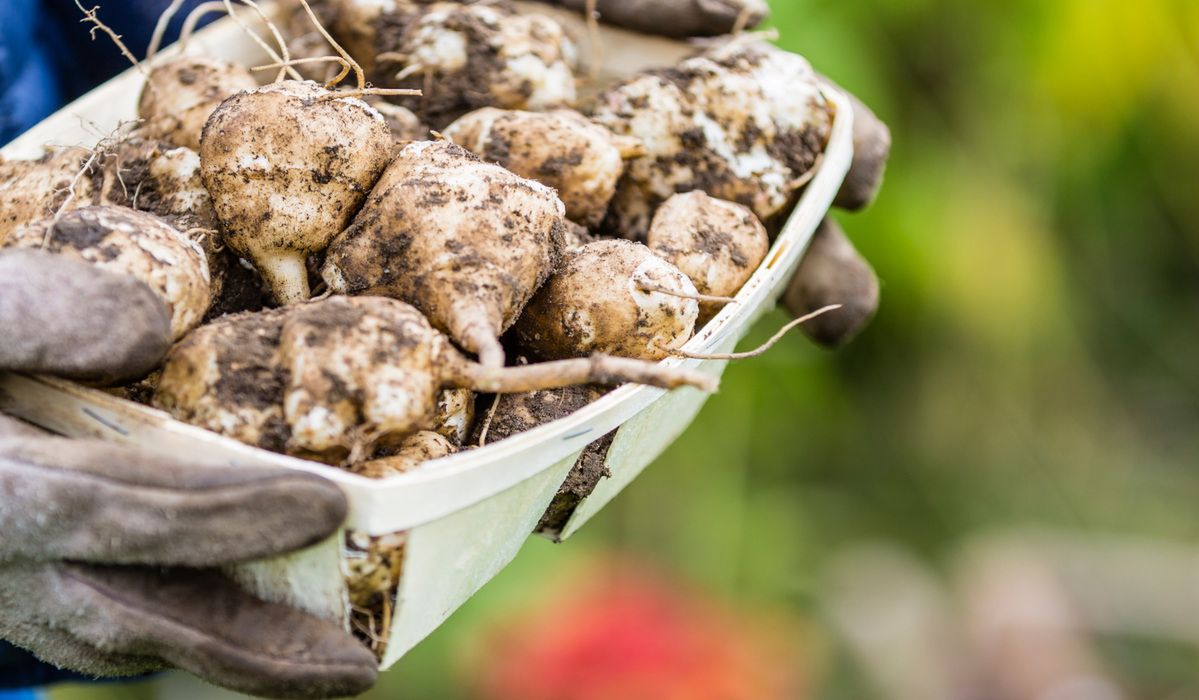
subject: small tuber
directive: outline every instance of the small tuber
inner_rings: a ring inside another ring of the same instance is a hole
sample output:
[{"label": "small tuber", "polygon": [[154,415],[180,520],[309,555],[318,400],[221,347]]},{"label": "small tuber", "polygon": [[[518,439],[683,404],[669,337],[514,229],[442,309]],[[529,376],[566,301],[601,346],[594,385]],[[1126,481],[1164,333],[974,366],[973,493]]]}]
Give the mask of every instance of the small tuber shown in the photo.
[{"label": "small tuber", "polygon": [[57,219],[43,219],[18,229],[7,243],[10,248],[39,248],[84,261],[106,270],[126,274],[143,282],[159,295],[170,311],[172,336],[178,339],[200,323],[212,300],[211,280],[206,255],[200,247],[162,219],[151,214],[114,206],[88,206],[68,212]]},{"label": "small tuber", "polygon": [[200,148],[201,132],[208,118],[221,102],[239,92],[258,88],[258,83],[245,67],[208,57],[183,55],[158,63],[150,71],[138,101],[138,115],[142,122],[139,130],[145,138],[161,140],[196,151]]},{"label": "small tuber", "polygon": [[[647,237],[647,245],[656,255],[672,264],[689,277],[701,295],[733,297],[750,278],[764,259],[769,247],[769,239],[765,228],[749,208],[711,197],[701,191],[672,196],[657,210]],[[722,308],[721,304],[711,301],[701,301],[699,325],[706,323]]]},{"label": "small tuber", "polygon": [[497,339],[512,323],[553,268],[563,246],[564,206],[551,189],[492,164],[484,163],[461,147],[445,142],[415,142],[404,146],[380,179],[351,226],[330,244],[321,276],[333,293],[382,295],[400,299],[421,309],[433,324],[490,367],[504,365],[504,350]]},{"label": "small tuber", "polygon": [[639,155],[642,151],[638,141],[625,137],[619,137],[576,112],[565,110],[541,113],[484,108],[463,116],[445,129],[444,136],[475,153],[487,162],[495,162],[517,174],[554,188],[565,205],[568,219],[585,226],[595,225],[602,221],[624,169],[624,158]]},{"label": "small tuber", "polygon": [[529,303],[513,330],[523,351],[540,359],[558,359],[584,356],[596,352],[641,359],[662,359],[687,342],[692,336],[699,311],[696,288],[686,276],[671,264],[653,254],[645,245],[623,240],[602,240],[568,251],[561,269],[550,278]]},{"label": "small tuber", "polygon": [[821,82],[805,59],[751,38],[738,38],[669,69],[650,71],[614,87],[599,98],[592,117],[618,134],[636,137],[646,146],[647,154],[628,162],[606,223],[612,233],[643,241],[656,208],[675,193],[702,189],[713,197],[744,204],[764,222],[784,210],[811,176],[831,132],[833,110],[822,91]]}]

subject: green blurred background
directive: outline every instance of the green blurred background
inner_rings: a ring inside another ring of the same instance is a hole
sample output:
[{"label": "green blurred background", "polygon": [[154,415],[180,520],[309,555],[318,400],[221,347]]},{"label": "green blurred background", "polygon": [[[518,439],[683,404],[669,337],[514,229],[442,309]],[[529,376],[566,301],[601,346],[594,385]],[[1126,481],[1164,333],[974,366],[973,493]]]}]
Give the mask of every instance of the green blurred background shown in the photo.
[{"label": "green blurred background", "polygon": [[[513,564],[383,679],[371,698],[475,698],[495,626],[545,625],[531,613],[570,591],[561,581],[615,550],[748,619],[766,618],[790,631],[793,650],[778,658],[805,678],[808,698],[884,698],[830,614],[828,570],[862,542],[881,543],[953,592],[959,554],[986,533],[1034,528],[1102,540],[1118,535],[1194,546],[1199,524],[1199,192],[1199,4],[1191,0],[1007,0],[773,0],[780,45],[799,53],[872,106],[894,131],[894,149],[883,194],[867,213],[837,216],[883,280],[883,304],[875,324],[849,348],[833,355],[815,349],[796,333],[763,358],[735,365],[690,431],[584,531],[563,546],[533,538]],[[1099,663],[1135,697],[1199,697],[1199,662],[1193,645],[1117,633],[1093,641]],[[1199,629],[1199,577],[1195,575],[1193,604],[1176,612]],[[780,312],[763,320],[748,347],[785,320]],[[103,691],[63,689],[56,697],[99,697]]]}]

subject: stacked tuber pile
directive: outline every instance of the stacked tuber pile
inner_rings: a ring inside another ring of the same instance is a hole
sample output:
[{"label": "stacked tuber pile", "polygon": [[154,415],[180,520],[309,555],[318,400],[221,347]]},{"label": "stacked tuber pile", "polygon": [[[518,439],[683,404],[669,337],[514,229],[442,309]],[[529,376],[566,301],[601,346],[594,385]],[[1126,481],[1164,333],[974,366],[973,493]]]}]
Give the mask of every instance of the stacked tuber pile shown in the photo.
[{"label": "stacked tuber pile", "polygon": [[[0,161],[0,245],[70,256],[143,282],[170,311],[163,361],[139,381],[110,389],[165,409],[177,418],[257,447],[320,461],[377,479],[409,472],[432,460],[495,441],[572,413],[624,382],[715,390],[711,377],[658,361],[675,355],[734,298],[767,257],[770,239],[818,170],[836,115],[828,83],[803,59],[740,31],[765,16],[760,2],[730,0],[679,32],[728,36],[699,45],[678,65],[652,68],[613,84],[598,84],[577,67],[584,46],[598,64],[594,27],[568,12],[495,0],[477,2],[288,0],[277,13],[290,38],[268,21],[273,43],[244,23],[254,3],[224,5],[272,58],[265,66],[239,66],[182,48],[150,56],[138,67],[146,76],[138,117],[91,148],[49,148],[39,161]],[[877,278],[831,219],[822,226],[784,301],[796,316],[840,304],[805,330],[821,345],[840,346],[868,323],[878,302]],[[890,138],[864,106],[855,105],[855,165],[837,202],[849,209],[865,207],[878,188]],[[541,525],[555,534],[603,475],[608,435],[589,448]],[[655,15],[635,0],[599,0],[599,13],[634,29],[653,28]],[[394,576],[375,566],[360,578],[394,586]]]}]

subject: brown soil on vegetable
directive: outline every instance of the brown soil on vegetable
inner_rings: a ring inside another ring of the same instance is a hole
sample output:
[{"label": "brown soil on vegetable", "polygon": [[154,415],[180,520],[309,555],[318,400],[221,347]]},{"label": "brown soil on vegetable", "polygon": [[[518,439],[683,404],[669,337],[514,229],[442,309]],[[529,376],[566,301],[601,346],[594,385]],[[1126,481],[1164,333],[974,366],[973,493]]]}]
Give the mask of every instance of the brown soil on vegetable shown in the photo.
[{"label": "brown soil on vegetable", "polygon": [[607,454],[617,433],[614,430],[588,446],[579,457],[571,471],[536,527],[534,531],[553,537],[558,537],[580,503],[593,492],[600,481],[611,476],[605,464]]},{"label": "brown soil on vegetable", "polygon": [[345,581],[349,592],[351,607],[350,621],[353,634],[376,654],[376,658],[383,659],[390,633],[390,622],[394,613],[398,588],[403,571],[403,562],[406,544],[406,532],[378,537],[371,537],[358,533],[347,533],[345,537],[346,571]]},{"label": "brown soil on vegetable", "polygon": [[[248,406],[262,411],[282,405],[287,379],[286,373],[275,357],[282,329],[283,313],[254,314],[256,321],[252,326],[239,324],[238,353],[234,355],[220,355],[217,359],[219,376],[213,385],[214,395],[221,401],[231,406]],[[284,452],[292,431],[281,415],[272,417],[264,427],[260,446],[271,451]]]},{"label": "brown soil on vegetable", "polygon": [[[588,385],[502,396],[487,433],[488,444],[504,439],[569,415],[593,402],[608,392],[610,388]],[[535,530],[550,535],[558,535],[580,502],[590,494],[602,479],[611,476],[604,463],[615,434],[614,430],[589,445],[580,456]],[[470,442],[477,444],[482,425],[476,427]]]},{"label": "brown soil on vegetable", "polygon": [[[467,60],[464,67],[452,72],[418,73],[397,82],[394,75],[403,67],[393,62],[384,62],[377,66],[371,80],[382,86],[424,90],[423,96],[395,98],[395,102],[410,109],[435,129],[443,128],[459,117],[478,108],[494,104],[492,86],[497,76],[506,70],[507,64],[500,55],[501,46],[492,40],[498,31],[470,12],[455,12],[439,27],[445,30],[457,32],[465,37]],[[419,24],[420,12],[381,13],[374,23],[380,52],[400,50],[410,44]],[[502,15],[516,14],[514,6],[504,0],[485,4]],[[518,92],[525,99],[533,94],[533,86],[526,82],[519,87]]]},{"label": "brown soil on vegetable", "polygon": [[203,324],[223,316],[236,313],[257,311],[274,306],[272,296],[259,275],[248,262],[243,261],[237,254],[226,248],[210,258],[216,260],[214,267],[220,270],[223,276],[223,285],[220,293],[214,301],[204,319]]}]

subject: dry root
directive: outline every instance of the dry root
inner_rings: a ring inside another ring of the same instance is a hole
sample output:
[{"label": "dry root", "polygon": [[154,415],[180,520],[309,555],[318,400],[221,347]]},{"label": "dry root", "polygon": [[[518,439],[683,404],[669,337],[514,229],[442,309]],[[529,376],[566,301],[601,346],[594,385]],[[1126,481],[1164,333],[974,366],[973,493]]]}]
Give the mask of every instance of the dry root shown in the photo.
[{"label": "dry root", "polygon": [[767,341],[757,348],[751,351],[735,353],[716,353],[712,354],[696,353],[683,350],[671,350],[670,354],[691,359],[710,360],[739,360],[757,357],[768,351],[791,330],[824,314],[842,308],[841,304],[833,304],[822,308],[789,322]]}]

